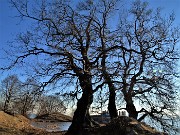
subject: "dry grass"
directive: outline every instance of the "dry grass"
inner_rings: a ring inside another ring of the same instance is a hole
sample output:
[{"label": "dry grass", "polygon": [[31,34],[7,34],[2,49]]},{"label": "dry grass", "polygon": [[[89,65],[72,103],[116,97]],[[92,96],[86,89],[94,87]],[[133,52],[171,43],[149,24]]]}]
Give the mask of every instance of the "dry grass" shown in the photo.
[{"label": "dry grass", "polygon": [[30,121],[26,118],[24,116],[20,115],[13,116],[5,113],[2,111],[0,111],[0,126],[3,127],[15,128],[21,130],[25,129],[26,128],[31,128],[30,123]]},{"label": "dry grass", "polygon": [[38,129],[33,128],[30,124],[30,120],[25,117],[21,115],[17,115],[13,116],[5,113],[2,111],[0,111],[0,135],[19,135],[36,134],[44,134],[45,132],[45,131]]}]

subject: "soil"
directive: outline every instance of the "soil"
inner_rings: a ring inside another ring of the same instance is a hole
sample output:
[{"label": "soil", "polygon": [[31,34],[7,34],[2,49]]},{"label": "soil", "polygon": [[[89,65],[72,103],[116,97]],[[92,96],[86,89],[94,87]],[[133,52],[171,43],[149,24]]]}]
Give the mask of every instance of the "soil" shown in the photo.
[{"label": "soil", "polygon": [[50,133],[41,129],[39,129],[35,128],[30,125],[30,120],[25,117],[21,115],[10,115],[6,113],[5,113],[2,111],[0,111],[0,135],[62,135],[65,133],[61,132]]}]

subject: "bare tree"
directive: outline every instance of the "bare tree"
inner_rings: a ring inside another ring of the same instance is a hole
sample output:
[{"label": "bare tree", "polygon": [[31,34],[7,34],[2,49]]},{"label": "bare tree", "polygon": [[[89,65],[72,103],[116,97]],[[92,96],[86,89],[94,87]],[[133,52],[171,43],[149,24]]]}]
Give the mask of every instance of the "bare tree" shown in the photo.
[{"label": "bare tree", "polygon": [[[123,97],[126,104],[125,108],[128,112],[130,117],[132,117],[140,121],[150,119],[155,123],[160,126],[161,125],[162,129],[166,131],[174,128],[177,116],[176,112],[177,108],[177,92],[178,90],[175,84],[174,78],[177,77],[176,66],[178,55],[175,46],[179,41],[179,28],[173,26],[174,19],[175,19],[173,14],[167,17],[162,17],[159,8],[155,11],[148,9],[148,3],[145,2],[135,1],[132,6],[128,12],[121,12],[120,17],[119,23],[119,27],[116,32],[112,33],[118,36],[113,36],[113,42],[108,42],[106,37],[107,33],[102,36],[103,43],[102,48],[103,46],[102,53],[104,49],[105,50],[103,54],[101,63],[104,80],[108,85],[109,89],[115,91],[120,90],[119,92],[123,94]],[[135,101],[141,104],[141,110],[137,110]],[[107,52],[108,48],[110,45],[114,48]],[[115,95],[111,98],[115,101]],[[114,106],[114,103],[109,104]]]},{"label": "bare tree", "polygon": [[31,78],[27,79],[24,83],[23,81],[21,85],[21,89],[18,93],[14,101],[14,109],[16,109],[18,113],[23,115],[26,116],[27,116],[27,112],[29,111],[33,111],[33,110],[36,105],[38,101],[40,96],[41,96],[41,93],[39,93],[40,85],[41,84],[39,84],[33,79],[29,79]]},{"label": "bare tree", "polygon": [[[110,72],[109,71],[107,64],[107,59],[109,51],[106,50],[111,50],[111,49],[113,45],[114,41],[112,40],[114,36],[110,29],[108,27],[107,23],[108,19],[107,19],[112,11],[112,7],[116,7],[114,6],[118,3],[115,1],[103,1],[103,2],[105,9],[103,15],[102,24],[99,24],[99,34],[101,42],[101,53],[102,51],[101,67],[102,75],[104,79],[104,83],[108,85],[109,91],[109,99],[108,108],[110,115],[111,119],[112,119],[118,116],[117,111],[115,99],[116,99],[116,89],[113,83],[112,77]],[[111,47],[107,47],[110,46],[112,46]]]},{"label": "bare tree", "polygon": [[[130,9],[128,13],[121,14],[119,22],[119,28],[118,33],[117,44],[121,44],[127,49],[117,50],[116,51],[115,57],[119,60],[115,62],[120,65],[118,69],[119,79],[118,77],[120,87],[122,88],[121,91],[123,93],[126,104],[126,109],[128,112],[130,117],[132,117],[141,121],[147,116],[159,123],[163,126],[165,130],[169,129],[173,127],[173,118],[176,114],[175,115],[176,103],[176,96],[177,89],[175,86],[174,77],[176,77],[176,71],[177,53],[175,49],[175,45],[179,42],[179,28],[175,28],[173,25],[174,17],[172,13],[169,17],[162,17],[159,8],[155,11],[148,8],[148,3],[145,2],[135,1]],[[138,111],[134,102],[139,101],[142,107],[142,109]]]},{"label": "bare tree", "polygon": [[[107,5],[103,5],[103,1],[97,2],[99,1],[94,2],[87,0],[85,3],[77,3],[82,6],[75,7],[70,3],[63,0],[57,1],[48,2],[44,0],[37,3],[35,8],[27,1],[11,0],[11,2],[17,10],[22,18],[28,18],[33,20],[37,24],[33,30],[34,31],[28,31],[24,34],[20,34],[18,39],[20,47],[15,47],[16,49],[21,48],[16,53],[15,59],[13,63],[8,68],[14,67],[18,63],[27,64],[29,60],[38,58],[38,62],[34,61],[31,65],[31,69],[35,70],[37,76],[44,77],[46,81],[43,86],[47,86],[49,84],[64,80],[68,82],[72,79],[75,83],[77,79],[82,92],[82,97],[78,99],[77,104],[77,108],[74,114],[72,124],[69,129],[67,134],[78,134],[83,129],[83,125],[93,125],[89,113],[89,108],[93,101],[93,93],[99,88],[94,81],[95,73],[96,68],[101,55],[102,55],[101,51],[97,51],[99,47],[101,47],[99,35],[99,24],[101,21],[103,15],[102,12],[107,12],[103,9],[109,8],[109,9],[113,8],[112,2]],[[95,8],[99,7],[99,9]]]},{"label": "bare tree", "polygon": [[2,79],[1,86],[1,90],[4,97],[3,111],[7,113],[9,113],[13,114],[13,110],[12,108],[13,102],[16,97],[18,92],[20,91],[21,87],[20,88],[21,84],[21,83],[16,75],[9,75],[11,76],[7,76],[3,81]]},{"label": "bare tree", "polygon": [[41,97],[38,103],[39,103],[38,115],[49,114],[60,112],[58,113],[64,113],[66,111],[66,107],[65,107],[63,102],[59,97],[59,96],[52,95],[46,96],[45,95]]}]

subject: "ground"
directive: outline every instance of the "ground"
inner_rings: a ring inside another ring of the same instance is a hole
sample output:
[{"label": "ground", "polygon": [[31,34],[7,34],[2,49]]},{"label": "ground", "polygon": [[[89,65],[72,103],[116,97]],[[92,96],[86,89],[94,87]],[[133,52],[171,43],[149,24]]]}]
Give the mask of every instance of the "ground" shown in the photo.
[{"label": "ground", "polygon": [[119,117],[114,119],[109,123],[105,125],[100,127],[84,129],[84,133],[83,131],[82,135],[169,135],[166,133],[160,132],[155,129],[156,128],[151,127],[148,125],[142,122],[138,122],[138,121],[130,117],[125,116],[121,116]]},{"label": "ground", "polygon": [[60,135],[64,134],[62,132],[56,133],[49,133],[43,130],[34,128],[30,125],[30,120],[25,117],[21,115],[14,115],[14,116],[7,114],[2,111],[0,111],[0,135],[52,135],[50,134],[56,135],[56,134]]},{"label": "ground", "polygon": [[[132,118],[125,116],[121,117],[119,117],[114,119],[109,123],[99,126],[101,127],[88,128],[84,128],[84,129],[81,134],[82,135],[167,135],[167,133],[165,133],[159,132],[153,128]],[[43,130],[34,128],[30,125],[30,120],[25,117],[21,115],[17,115],[13,116],[5,113],[2,111],[0,111],[0,135],[64,135],[65,132],[61,132],[49,133]],[[48,116],[49,117],[45,117],[47,119],[51,118]],[[41,117],[41,119],[44,118],[44,117]],[[57,114],[56,117],[58,116]]]}]

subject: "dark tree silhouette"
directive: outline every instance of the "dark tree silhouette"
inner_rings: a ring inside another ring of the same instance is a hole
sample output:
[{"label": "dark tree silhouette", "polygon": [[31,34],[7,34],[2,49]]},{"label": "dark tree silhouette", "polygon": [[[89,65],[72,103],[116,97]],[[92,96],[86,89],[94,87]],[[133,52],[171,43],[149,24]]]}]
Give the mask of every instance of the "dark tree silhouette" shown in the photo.
[{"label": "dark tree silhouette", "polygon": [[36,76],[47,77],[46,79],[47,81],[43,83],[45,88],[49,84],[58,82],[60,80],[65,80],[69,81],[69,78],[71,78],[78,81],[82,92],[82,96],[78,99],[77,104],[77,108],[74,114],[72,124],[68,130],[67,134],[79,134],[85,125],[88,126],[93,126],[93,123],[90,117],[89,112],[89,108],[93,101],[93,93],[99,89],[101,85],[98,85],[94,80],[97,67],[102,54],[101,50],[98,49],[101,48],[101,39],[99,33],[101,27],[104,20],[102,19],[108,19],[103,15],[107,16],[111,9],[113,9],[115,2],[113,1],[99,1],[93,2],[89,0],[77,4],[78,6],[76,7],[69,2],[64,1],[64,0],[48,2],[44,0],[37,3],[25,1],[15,0],[11,0],[12,5],[17,9],[21,18],[31,19],[35,24],[33,29],[25,33],[21,33],[18,38],[19,43],[15,49],[19,49],[15,54],[15,59],[11,65],[6,68],[11,68],[19,63],[26,64],[28,63],[28,61],[33,59],[33,63],[31,65],[31,69],[34,69]]},{"label": "dark tree silhouette", "polygon": [[[147,116],[159,123],[163,126],[165,130],[171,129],[173,125],[172,118],[177,116],[175,113],[176,107],[177,87],[176,89],[174,79],[177,73],[176,64],[178,57],[175,46],[179,41],[179,28],[173,27],[174,15],[172,14],[167,17],[163,17],[159,9],[155,10],[149,9],[148,3],[139,1],[135,1],[129,11],[121,15],[119,22],[119,29],[117,33],[119,36],[117,39],[117,44],[122,44],[127,49],[119,50],[120,51],[115,53],[118,55],[114,56],[119,60],[115,62],[119,63],[119,77],[118,79],[121,87],[122,87],[121,91],[124,96],[124,100],[126,104],[126,109],[128,112],[130,117],[132,117],[141,121]],[[135,101],[139,101],[141,105],[142,109],[138,111],[135,104]],[[126,51],[131,50],[133,51]]]}]

